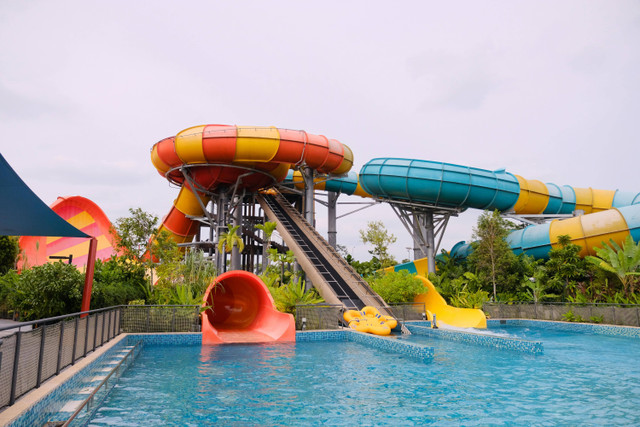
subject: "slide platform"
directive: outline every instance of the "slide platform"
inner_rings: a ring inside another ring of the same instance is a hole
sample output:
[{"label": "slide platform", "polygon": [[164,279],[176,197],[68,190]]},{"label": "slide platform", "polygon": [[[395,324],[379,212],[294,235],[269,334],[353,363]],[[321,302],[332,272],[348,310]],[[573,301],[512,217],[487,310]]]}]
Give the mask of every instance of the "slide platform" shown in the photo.
[{"label": "slide platform", "polygon": [[275,308],[273,300],[266,286],[259,277],[252,273],[239,270],[227,272],[217,277],[205,293],[203,306],[211,306],[202,313],[202,345],[242,343],[295,342],[295,321],[293,315],[279,312]]}]

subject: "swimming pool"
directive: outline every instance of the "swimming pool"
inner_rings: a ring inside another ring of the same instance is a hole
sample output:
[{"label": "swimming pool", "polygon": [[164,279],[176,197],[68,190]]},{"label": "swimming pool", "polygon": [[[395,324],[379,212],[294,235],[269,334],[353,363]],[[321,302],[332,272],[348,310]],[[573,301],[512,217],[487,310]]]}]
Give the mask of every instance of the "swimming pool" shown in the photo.
[{"label": "swimming pool", "polygon": [[514,352],[416,335],[398,337],[394,339],[429,345],[435,349],[433,361],[425,363],[409,357],[373,349],[355,342],[298,342],[294,344],[207,347],[193,346],[170,347],[146,346],[133,367],[126,371],[102,406],[98,409],[89,425],[201,425],[205,424],[242,425],[307,425],[314,424],[343,425],[353,423],[368,425],[462,424],[467,425],[534,424],[612,424],[627,425],[640,423],[640,339],[598,335],[556,330],[547,326],[507,325],[490,328],[491,333],[543,341],[544,355]]}]

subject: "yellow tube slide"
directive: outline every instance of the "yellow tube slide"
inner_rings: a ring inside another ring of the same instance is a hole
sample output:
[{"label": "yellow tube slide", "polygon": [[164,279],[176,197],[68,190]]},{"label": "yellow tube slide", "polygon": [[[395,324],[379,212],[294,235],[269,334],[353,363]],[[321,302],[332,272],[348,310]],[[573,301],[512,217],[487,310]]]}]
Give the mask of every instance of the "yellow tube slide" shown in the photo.
[{"label": "yellow tube slide", "polygon": [[487,328],[486,316],[482,310],[478,309],[457,308],[448,305],[444,299],[429,280],[423,276],[417,274],[416,278],[420,279],[428,291],[415,297],[414,301],[420,303],[424,303],[427,311],[427,318],[432,321],[432,315],[435,314],[438,324],[443,323],[451,326],[465,328]]}]

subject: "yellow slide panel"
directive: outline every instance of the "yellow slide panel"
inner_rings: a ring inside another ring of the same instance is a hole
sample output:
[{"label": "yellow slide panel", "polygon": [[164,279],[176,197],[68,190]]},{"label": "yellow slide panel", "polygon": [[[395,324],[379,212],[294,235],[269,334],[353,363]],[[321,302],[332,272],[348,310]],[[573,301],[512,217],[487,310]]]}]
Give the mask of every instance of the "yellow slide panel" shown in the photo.
[{"label": "yellow slide panel", "polygon": [[237,126],[237,141],[235,162],[267,162],[271,161],[278,151],[280,140],[278,129],[274,127],[249,127]]},{"label": "yellow slide panel", "polygon": [[599,212],[589,215],[585,215],[563,220],[553,220],[550,226],[550,240],[553,248],[558,248],[558,236],[563,235],[571,235],[571,242],[581,247],[580,256],[595,255],[594,247],[601,247],[603,242],[607,242],[611,239],[621,245],[629,233],[627,224],[621,213],[616,209],[610,209],[610,210]]},{"label": "yellow slide panel", "polygon": [[547,206],[549,201],[549,193],[546,185],[540,181],[536,180],[529,180],[517,175],[516,174],[520,187],[520,195],[513,209],[518,214],[539,214],[543,212]]},{"label": "yellow slide panel", "polygon": [[[200,216],[204,214],[202,207],[201,207],[197,197],[191,190],[188,186],[184,185],[181,189],[177,197],[174,202],[175,207],[181,212],[186,215]],[[202,202],[205,206],[209,202],[209,198],[203,195],[201,196]]]},{"label": "yellow slide panel", "polygon": [[182,131],[176,135],[174,144],[176,153],[183,162],[187,164],[191,164],[206,163],[202,145],[202,133],[205,127],[206,126],[195,126]]},{"label": "yellow slide panel", "polygon": [[448,305],[444,299],[438,292],[430,281],[423,276],[419,275],[415,276],[422,281],[428,292],[416,296],[414,301],[420,303],[424,303],[427,311],[436,315],[437,322],[446,324],[451,326],[465,328],[487,328],[486,316],[482,310],[478,309],[457,308]]},{"label": "yellow slide panel", "polygon": [[354,195],[360,196],[363,197],[371,197],[371,195],[364,190],[361,186],[359,181],[358,181],[356,189],[353,194]]}]

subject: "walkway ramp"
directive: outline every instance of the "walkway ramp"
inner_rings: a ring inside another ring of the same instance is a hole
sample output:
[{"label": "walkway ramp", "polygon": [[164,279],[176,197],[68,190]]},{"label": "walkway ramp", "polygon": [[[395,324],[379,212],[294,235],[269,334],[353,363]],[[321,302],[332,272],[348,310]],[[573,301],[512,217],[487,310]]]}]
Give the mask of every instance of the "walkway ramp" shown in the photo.
[{"label": "walkway ramp", "polygon": [[328,304],[342,304],[345,308],[359,310],[366,306],[372,306],[377,308],[385,314],[393,314],[388,310],[384,309],[387,305],[381,297],[376,294],[360,276],[328,243],[279,192],[273,194],[263,194],[258,197],[259,202],[269,220],[277,224],[277,230],[293,253],[308,278]]}]

